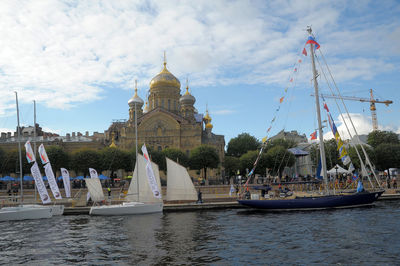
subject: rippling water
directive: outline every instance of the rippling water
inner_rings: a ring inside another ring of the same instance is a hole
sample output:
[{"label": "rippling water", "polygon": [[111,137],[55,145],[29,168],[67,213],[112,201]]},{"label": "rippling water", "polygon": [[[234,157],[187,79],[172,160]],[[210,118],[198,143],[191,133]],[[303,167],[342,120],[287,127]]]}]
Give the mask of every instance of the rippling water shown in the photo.
[{"label": "rippling water", "polygon": [[358,264],[371,265],[398,265],[400,257],[400,235],[399,231],[400,211],[400,201],[377,202],[375,207],[370,208],[307,212],[273,213],[261,212],[244,209],[157,214],[136,216],[114,217],[67,216],[55,217],[51,219],[0,223],[1,234],[0,241],[0,264],[59,265],[133,265],[187,264],[194,265],[212,264],[223,265],[258,265],[277,264],[302,265],[323,264],[354,265]]}]

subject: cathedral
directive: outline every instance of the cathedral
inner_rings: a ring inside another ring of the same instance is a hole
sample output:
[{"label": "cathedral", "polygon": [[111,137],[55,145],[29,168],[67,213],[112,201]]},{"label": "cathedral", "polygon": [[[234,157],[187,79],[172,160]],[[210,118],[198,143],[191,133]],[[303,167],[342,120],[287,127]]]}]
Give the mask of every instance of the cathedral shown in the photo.
[{"label": "cathedral", "polygon": [[223,135],[217,135],[212,132],[212,120],[207,109],[204,116],[198,112],[194,106],[196,99],[189,91],[188,84],[185,92],[181,95],[181,83],[167,68],[165,58],[164,61],[164,66],[161,72],[154,77],[150,83],[150,91],[145,103],[137,94],[137,86],[135,86],[135,93],[132,98],[128,101],[129,109],[129,116],[128,120],[114,121],[105,133],[106,140],[113,146],[119,147],[125,149],[130,149],[135,147],[136,133],[136,124],[139,149],[141,144],[145,143],[146,146],[161,151],[167,148],[178,148],[189,156],[191,151],[195,148],[203,144],[213,146],[217,151],[222,163],[224,159],[224,153],[225,141]]}]

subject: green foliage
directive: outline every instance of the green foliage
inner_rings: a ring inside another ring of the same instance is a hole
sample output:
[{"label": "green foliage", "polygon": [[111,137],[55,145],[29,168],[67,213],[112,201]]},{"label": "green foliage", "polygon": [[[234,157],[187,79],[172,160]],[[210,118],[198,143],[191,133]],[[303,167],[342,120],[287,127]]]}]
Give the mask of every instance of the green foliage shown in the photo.
[{"label": "green foliage", "polygon": [[166,169],[166,163],[165,156],[162,151],[155,150],[150,147],[147,148],[151,161],[157,164],[159,168],[159,170],[165,171]]},{"label": "green foliage", "polygon": [[287,149],[291,148],[296,147],[297,143],[293,140],[281,139],[276,139],[267,143],[267,145],[265,149],[267,151],[271,148],[276,146],[280,146],[285,148]]},{"label": "green foliage", "polygon": [[162,151],[162,152],[165,157],[167,157],[172,160],[179,163],[180,164],[185,167],[188,167],[189,163],[189,159],[187,155],[185,153],[178,149],[172,148],[167,148]]},{"label": "green foliage", "polygon": [[375,130],[368,134],[368,136],[367,143],[373,147],[373,148],[377,148],[380,144],[400,144],[399,138],[398,138],[397,134],[393,132],[387,131],[386,131]]},{"label": "green foliage", "polygon": [[190,165],[191,169],[204,169],[205,177],[204,177],[206,180],[207,176],[206,172],[207,168],[217,168],[220,160],[217,152],[215,148],[207,145],[202,145],[192,150],[190,157]]},{"label": "green foliage", "polygon": [[284,147],[282,146],[276,146],[269,149],[266,154],[268,158],[268,168],[272,168],[271,174],[279,174],[279,176],[286,166],[290,167],[294,165],[295,161],[295,156]]},{"label": "green foliage", "polygon": [[[365,157],[360,145],[356,145],[356,148],[354,147],[349,147],[348,149],[348,153],[355,168],[357,169],[361,169],[361,164],[358,156],[356,150],[357,147],[357,149],[363,161],[365,162]],[[364,145],[364,148],[370,160],[373,164],[376,164],[376,160],[375,151],[371,148],[369,147]]]},{"label": "green foliage", "polygon": [[[55,172],[61,168],[69,168],[69,160],[70,162],[69,153],[65,152],[63,148],[59,146],[47,146],[49,147],[45,147],[48,157],[54,172]],[[37,161],[40,161],[39,157]]]},{"label": "green foliage", "polygon": [[239,134],[236,138],[232,138],[229,142],[227,146],[227,155],[230,156],[239,157],[246,153],[248,151],[252,150],[256,150],[260,147],[261,143],[253,136],[247,133],[241,133],[243,134]]},{"label": "green foliage", "polygon": [[71,166],[75,171],[84,173],[85,176],[88,176],[89,170],[89,168],[93,168],[97,170],[99,173],[103,170],[102,166],[100,153],[94,150],[88,149],[83,149],[81,150],[76,152],[72,154],[71,162]]},{"label": "green foliage", "polygon": [[102,169],[109,170],[113,172],[117,171],[119,169],[123,169],[128,171],[133,169],[132,168],[130,155],[128,152],[112,147],[105,147],[100,153],[101,159]]},{"label": "green foliage", "polygon": [[[15,149],[14,150],[10,150],[4,153],[4,159],[2,162],[2,173],[4,174],[19,173],[20,169],[19,164],[19,156],[18,151],[19,150]],[[22,169],[23,175],[28,174],[30,173],[30,169],[31,165],[28,162],[25,156],[25,149],[21,149],[22,165]]]},{"label": "green foliage", "polygon": [[[337,164],[343,166],[343,165],[339,157],[339,154],[337,148],[336,140],[335,139],[331,139],[327,141],[324,141],[324,145],[326,158],[327,168],[328,170],[335,166]],[[310,149],[310,153],[313,164],[317,166],[320,153],[319,150],[319,144],[317,144]]]},{"label": "green foliage", "polygon": [[[240,164],[241,168],[240,168],[242,175],[243,175],[247,174],[246,170],[247,168],[249,172],[252,169],[259,153],[259,151],[249,151],[245,154],[243,154],[240,158]],[[265,153],[262,153],[255,170],[255,174],[265,175],[266,169],[270,167],[271,163],[270,157]]]},{"label": "green foliage", "polygon": [[237,171],[241,169],[240,164],[240,159],[236,157],[230,156],[225,156],[224,166],[225,168],[226,175],[230,177],[236,175]]},{"label": "green foliage", "polygon": [[377,146],[375,150],[376,156],[376,167],[380,170],[387,170],[390,168],[400,168],[400,144],[394,144],[384,143],[386,144],[381,144]]}]

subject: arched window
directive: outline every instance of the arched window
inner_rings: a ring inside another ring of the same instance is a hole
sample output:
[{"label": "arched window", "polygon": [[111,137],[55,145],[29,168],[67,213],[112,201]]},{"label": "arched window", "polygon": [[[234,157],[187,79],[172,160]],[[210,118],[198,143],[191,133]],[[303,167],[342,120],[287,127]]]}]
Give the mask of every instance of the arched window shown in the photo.
[{"label": "arched window", "polygon": [[168,100],[168,110],[172,109],[171,108],[171,103],[169,98]]}]

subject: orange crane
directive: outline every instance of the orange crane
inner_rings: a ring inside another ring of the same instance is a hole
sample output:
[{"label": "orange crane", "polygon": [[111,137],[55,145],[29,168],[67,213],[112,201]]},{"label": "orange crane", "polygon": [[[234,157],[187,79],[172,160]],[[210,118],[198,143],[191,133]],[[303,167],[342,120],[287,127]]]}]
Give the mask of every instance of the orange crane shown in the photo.
[{"label": "orange crane", "polygon": [[377,99],[374,99],[373,95],[373,91],[371,88],[370,93],[370,98],[349,97],[349,96],[330,95],[322,94],[319,96],[326,98],[331,98],[347,100],[351,100],[363,102],[370,102],[370,108],[372,116],[372,120],[373,130],[377,130],[378,129],[378,125],[376,111],[375,103],[382,103],[388,106],[394,102],[390,100],[381,101]]}]

